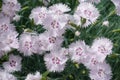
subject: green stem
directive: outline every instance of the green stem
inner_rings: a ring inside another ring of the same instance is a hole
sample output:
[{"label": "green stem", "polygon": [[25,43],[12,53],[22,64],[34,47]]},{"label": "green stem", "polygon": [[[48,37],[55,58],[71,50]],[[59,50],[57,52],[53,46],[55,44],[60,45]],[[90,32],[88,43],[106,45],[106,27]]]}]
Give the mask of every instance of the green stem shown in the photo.
[{"label": "green stem", "polygon": [[47,71],[42,74],[42,79],[40,80],[47,80],[47,75],[51,72]]}]

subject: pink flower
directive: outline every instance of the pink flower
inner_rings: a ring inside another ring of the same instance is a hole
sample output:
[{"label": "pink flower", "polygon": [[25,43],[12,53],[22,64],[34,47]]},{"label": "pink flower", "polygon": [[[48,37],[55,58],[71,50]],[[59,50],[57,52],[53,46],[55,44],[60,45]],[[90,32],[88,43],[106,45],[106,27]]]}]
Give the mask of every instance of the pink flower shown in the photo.
[{"label": "pink flower", "polygon": [[50,32],[47,31],[39,35],[38,40],[36,42],[36,47],[38,51],[38,53],[42,54],[43,51],[48,51],[55,50],[57,46],[58,47],[61,47],[61,44],[63,40],[63,37],[61,36],[57,36],[59,37],[54,36],[54,34]]},{"label": "pink flower", "polygon": [[42,76],[41,76],[40,72],[37,72],[34,74],[29,73],[26,78],[25,80],[41,80]]},{"label": "pink flower", "polygon": [[90,78],[93,80],[111,80],[112,74],[110,65],[105,62],[101,63],[100,63],[94,67],[90,70]]},{"label": "pink flower", "polygon": [[53,72],[60,72],[64,70],[66,63],[66,62],[68,59],[63,52],[59,51],[53,51],[49,54],[46,54],[44,57],[44,59],[46,66],[48,70],[48,71]]},{"label": "pink flower", "polygon": [[9,72],[20,71],[21,69],[21,62],[22,58],[20,56],[10,55],[9,57],[9,61],[7,62],[5,62],[4,61],[3,66],[5,70],[5,71]]},{"label": "pink flower", "polygon": [[[65,31],[66,27],[66,25],[68,21],[66,17],[54,15],[50,14],[50,16],[49,14],[43,22],[44,28],[49,31],[52,32],[54,32],[52,33],[56,36],[62,35]],[[64,18],[64,19],[63,20],[63,18]]]},{"label": "pink flower", "polygon": [[112,42],[110,39],[105,38],[101,37],[103,38],[99,38],[95,39],[91,47],[91,48],[96,54],[97,55],[101,58],[99,58],[100,61],[104,61],[107,55],[111,54],[112,52],[113,43]]},{"label": "pink flower", "polygon": [[96,9],[95,6],[93,4],[85,2],[82,3],[78,6],[76,12],[75,10],[75,15],[79,16],[75,18],[79,18],[79,20],[82,18],[86,19],[86,21],[84,25],[81,27],[86,27],[92,23],[93,23],[98,19],[99,15],[100,15],[98,9],[97,11],[97,7]]},{"label": "pink flower", "polygon": [[48,12],[46,7],[38,7],[34,8],[31,12],[30,17],[30,19],[33,19],[36,25],[41,24],[43,24],[43,22],[46,17]]},{"label": "pink flower", "polygon": [[0,35],[7,32],[11,31],[15,31],[15,26],[12,24],[10,24],[10,19],[9,18],[4,16],[5,17],[0,17]]},{"label": "pink flower", "polygon": [[84,62],[84,61],[86,58],[88,54],[87,53],[88,47],[85,43],[84,41],[76,41],[76,42],[71,44],[70,46],[69,44],[69,51],[71,59],[73,62],[81,63]]},{"label": "pink flower", "polygon": [[32,54],[37,52],[36,49],[35,45],[34,47],[36,37],[38,36],[34,35],[30,34],[32,33],[25,33],[21,34],[19,41],[19,51],[25,55],[23,56],[28,56],[32,55]]},{"label": "pink flower", "polygon": [[97,66],[100,62],[100,58],[102,58],[97,55],[96,54],[96,53],[91,50],[93,49],[89,49],[87,53],[88,54],[86,58],[83,63],[88,69],[93,69],[91,68],[96,67],[96,64]]},{"label": "pink flower", "polygon": [[0,71],[0,80],[17,80],[17,78],[11,74],[5,71],[1,70]]},{"label": "pink flower", "polygon": [[18,36],[18,33],[14,31],[15,32],[10,31],[10,32],[3,33],[0,37],[1,42],[0,40],[1,47],[0,45],[1,50],[5,51],[6,52],[10,51],[12,49],[18,49],[19,48],[19,44],[17,36]]},{"label": "pink flower", "polygon": [[20,10],[21,8],[20,2],[19,4],[17,0],[3,0],[4,5],[3,3],[2,7],[2,11],[3,13],[11,18],[14,16],[15,16],[16,12]]}]

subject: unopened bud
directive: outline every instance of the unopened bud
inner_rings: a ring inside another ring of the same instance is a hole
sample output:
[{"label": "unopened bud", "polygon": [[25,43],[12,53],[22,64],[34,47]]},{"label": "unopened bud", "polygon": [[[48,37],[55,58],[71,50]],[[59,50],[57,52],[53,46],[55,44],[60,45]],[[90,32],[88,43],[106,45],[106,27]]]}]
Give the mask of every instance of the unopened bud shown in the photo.
[{"label": "unopened bud", "polygon": [[79,36],[80,34],[79,30],[78,32],[77,30],[75,33],[76,36]]},{"label": "unopened bud", "polygon": [[109,26],[109,21],[104,21],[103,24],[105,26]]}]

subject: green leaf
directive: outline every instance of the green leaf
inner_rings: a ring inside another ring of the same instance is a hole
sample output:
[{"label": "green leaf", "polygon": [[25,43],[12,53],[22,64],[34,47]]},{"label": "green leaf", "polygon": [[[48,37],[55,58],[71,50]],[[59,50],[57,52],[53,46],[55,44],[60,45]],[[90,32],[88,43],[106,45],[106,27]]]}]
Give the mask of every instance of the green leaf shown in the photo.
[{"label": "green leaf", "polygon": [[1,11],[2,4],[2,0],[0,0],[0,9]]},{"label": "green leaf", "polygon": [[120,32],[120,29],[114,29],[116,30],[112,30],[112,32]]}]

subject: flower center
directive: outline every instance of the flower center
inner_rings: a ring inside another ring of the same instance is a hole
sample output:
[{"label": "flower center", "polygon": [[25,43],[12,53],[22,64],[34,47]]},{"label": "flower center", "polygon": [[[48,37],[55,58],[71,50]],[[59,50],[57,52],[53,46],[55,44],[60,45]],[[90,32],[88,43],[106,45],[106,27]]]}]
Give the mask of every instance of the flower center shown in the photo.
[{"label": "flower center", "polygon": [[55,43],[56,41],[56,37],[53,37],[53,36],[49,38],[49,42],[51,43]]},{"label": "flower center", "polygon": [[38,42],[38,46],[40,47],[44,46],[43,45],[40,39]]},{"label": "flower center", "polygon": [[59,23],[55,20],[51,22],[51,25],[53,29],[58,28],[59,28]]},{"label": "flower center", "polygon": [[24,46],[26,46],[24,47],[28,49],[32,48],[32,42],[30,41],[31,42],[26,41]]},{"label": "flower center", "polygon": [[98,48],[98,52],[102,53],[103,54],[107,53],[108,52],[104,46],[99,46]]},{"label": "flower center", "polygon": [[12,39],[8,39],[7,43],[8,45],[13,43],[13,40]]},{"label": "flower center", "polygon": [[62,11],[61,10],[57,10],[56,13],[60,15],[61,13],[62,15]]},{"label": "flower center", "polygon": [[16,5],[12,2],[8,2],[8,4],[10,7],[14,7]]},{"label": "flower center", "polygon": [[16,61],[12,60],[10,62],[10,66],[13,67],[17,66],[16,65]]},{"label": "flower center", "polygon": [[55,64],[60,64],[60,60],[61,61],[58,57],[53,57],[52,59],[52,63]]},{"label": "flower center", "polygon": [[84,13],[85,15],[90,16],[91,16],[92,12],[88,10],[85,10]]},{"label": "flower center", "polygon": [[7,31],[8,30],[8,26],[5,24],[4,24],[0,26],[0,30],[3,31]]},{"label": "flower center", "polygon": [[39,18],[41,19],[45,18],[46,14],[45,14],[41,12],[40,14],[39,12]]},{"label": "flower center", "polygon": [[95,58],[92,58],[91,63],[92,61],[92,64],[96,65],[98,62]]},{"label": "flower center", "polygon": [[79,48],[76,49],[75,52],[76,50],[76,55],[81,56],[83,53],[83,49],[79,47]]},{"label": "flower center", "polygon": [[104,73],[103,69],[99,69],[98,74],[101,78]]}]

